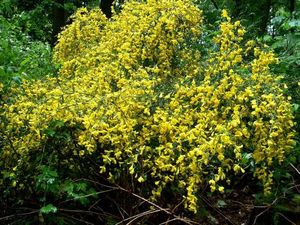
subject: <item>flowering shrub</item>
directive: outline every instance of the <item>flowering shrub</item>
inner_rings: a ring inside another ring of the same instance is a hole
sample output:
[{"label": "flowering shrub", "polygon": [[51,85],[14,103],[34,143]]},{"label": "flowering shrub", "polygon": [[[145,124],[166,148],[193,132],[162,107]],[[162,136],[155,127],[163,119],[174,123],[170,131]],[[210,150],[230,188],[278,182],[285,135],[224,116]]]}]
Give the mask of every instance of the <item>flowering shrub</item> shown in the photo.
[{"label": "flowering shrub", "polygon": [[[286,153],[292,150],[294,142],[293,119],[290,103],[285,96],[279,77],[270,73],[269,65],[277,62],[274,54],[256,46],[253,41],[244,42],[243,37],[245,31],[239,21],[233,22],[224,10],[219,32],[213,40],[215,44],[207,56],[201,56],[202,37],[201,32],[203,20],[201,11],[186,0],[148,0],[147,2],[135,1],[128,1],[121,12],[108,20],[96,9],[89,12],[85,9],[80,9],[73,18],[74,22],[62,32],[55,50],[54,60],[62,64],[59,77],[31,83],[25,81],[16,98],[4,106],[5,111],[2,125],[7,130],[1,157],[6,163],[2,167],[18,169],[25,166],[29,155],[41,151],[49,136],[49,126],[57,120],[73,128],[74,144],[60,150],[83,158],[93,154],[96,150],[100,151],[100,173],[106,173],[113,182],[119,173],[129,173],[140,183],[146,182],[153,192],[148,196],[156,200],[168,184],[178,188],[184,193],[186,209],[197,212],[197,193],[202,184],[209,183],[211,192],[224,192],[225,184],[230,184],[231,177],[245,172],[244,163],[245,158],[252,162],[251,169],[264,186],[264,191],[268,193],[272,184],[272,169],[284,161]],[[69,161],[70,167],[76,167],[76,161]]]}]

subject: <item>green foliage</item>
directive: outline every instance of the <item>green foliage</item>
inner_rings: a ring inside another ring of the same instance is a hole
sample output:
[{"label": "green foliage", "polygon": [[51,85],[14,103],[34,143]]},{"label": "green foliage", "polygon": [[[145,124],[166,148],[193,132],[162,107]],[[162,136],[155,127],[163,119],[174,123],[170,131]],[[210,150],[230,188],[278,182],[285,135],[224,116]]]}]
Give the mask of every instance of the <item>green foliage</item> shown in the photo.
[{"label": "green foliage", "polygon": [[97,1],[93,0],[79,1],[81,0],[69,0],[65,1],[45,0],[30,1],[16,0],[3,0],[0,6],[0,15],[4,16],[5,18],[10,20],[10,23],[19,28],[23,32],[28,35],[33,39],[43,41],[43,42],[48,41],[48,42],[53,41],[54,36],[57,35],[53,30],[54,23],[57,16],[55,9],[60,9],[59,13],[63,13],[62,18],[65,21],[61,21],[60,25],[65,25],[67,21],[68,16],[75,12],[78,7],[87,6],[94,6]]},{"label": "green foliage", "polygon": [[40,209],[41,213],[46,214],[52,213],[56,213],[57,212],[57,208],[51,204],[49,204],[45,206]]},{"label": "green foliage", "polygon": [[12,23],[8,20],[1,16],[0,17],[0,31],[1,35],[0,46],[0,78],[2,83],[7,84],[11,83],[13,81],[20,83],[22,79],[39,79],[48,75],[54,75],[56,70],[51,61],[52,51],[49,45],[38,41],[32,41],[30,37],[23,33],[16,25]]},{"label": "green foliage", "polygon": [[[33,97],[34,108],[49,100],[49,108],[41,108],[41,115],[31,114],[33,107],[26,105],[10,109],[18,116],[24,109],[28,109],[23,120],[16,120],[10,131],[1,129],[1,153],[4,159],[0,163],[1,180],[0,191],[4,194],[0,198],[0,206],[7,206],[13,204],[23,207],[30,201],[36,201],[34,207],[40,210],[39,219],[41,223],[52,224],[68,224],[66,218],[60,214],[60,204],[69,203],[68,207],[87,208],[94,204],[99,192],[89,183],[79,178],[98,176],[100,164],[104,176],[148,197],[152,191],[162,198],[169,195],[181,198],[184,194],[190,203],[190,209],[196,211],[196,197],[200,197],[197,192],[209,180],[211,191],[216,189],[225,195],[231,191],[228,184],[234,177],[227,172],[237,175],[239,170],[254,173],[261,156],[253,153],[253,144],[245,145],[237,159],[237,164],[228,166],[225,183],[217,172],[218,167],[222,178],[225,161],[240,153],[237,148],[232,153],[229,147],[224,151],[225,159],[220,161],[214,156],[210,157],[209,165],[202,166],[199,159],[192,160],[195,154],[192,150],[188,157],[180,158],[176,148],[188,149],[184,154],[191,150],[192,143],[187,140],[171,145],[172,149],[158,149],[164,140],[161,134],[170,132],[164,136],[169,139],[177,132],[179,123],[172,124],[173,108],[166,110],[166,119],[163,111],[155,112],[179,98],[183,105],[193,95],[192,91],[184,92],[194,85],[198,86],[203,80],[204,69],[195,77],[195,84],[188,79],[179,81],[177,77],[167,76],[167,83],[156,85],[153,89],[155,95],[149,105],[142,105],[151,98],[140,95],[135,98],[130,90],[139,89],[140,78],[121,85],[117,82],[121,75],[126,80],[133,74],[138,77],[143,71],[140,67],[147,67],[151,78],[161,75],[166,68],[160,65],[172,58],[175,70],[187,67],[183,71],[194,71],[186,66],[193,61],[183,53],[180,57],[166,57],[160,60],[166,48],[162,37],[155,48],[160,51],[134,51],[136,41],[130,40],[129,48],[123,42],[132,29],[114,41],[115,35],[102,36],[103,28],[108,22],[96,11],[90,14],[85,11],[77,14],[78,19],[66,29],[70,35],[64,32],[62,36],[65,40],[60,56],[64,65],[57,79],[48,78],[41,82],[37,81],[48,75],[56,77],[56,68],[51,62],[51,47],[44,43],[53,39],[54,8],[63,9],[64,20],[80,6],[98,5],[98,1],[67,0],[60,4],[53,0],[2,0],[0,7],[0,80],[8,87],[13,83],[22,84],[24,80],[37,80],[35,85],[24,84],[23,88],[27,90],[9,99],[8,106],[25,99],[27,93],[38,93],[39,97]],[[221,65],[217,58],[211,58],[214,63],[207,63],[211,52],[218,52],[218,47],[212,40],[218,33],[221,9],[226,8],[247,27],[248,33],[243,37],[252,37],[270,45],[280,58],[280,64],[272,67],[272,71],[283,75],[288,87],[284,91],[292,97],[294,113],[297,121],[300,121],[299,67],[300,63],[300,28],[299,11],[291,12],[284,4],[289,1],[272,1],[271,6],[266,6],[267,1],[224,1],[194,0],[203,11],[205,23],[201,27],[202,34],[196,42],[186,39],[186,44],[179,47],[177,35],[166,46],[176,43],[173,52],[179,52],[188,46],[201,56],[201,62],[195,66],[208,68],[215,65]],[[257,204],[269,205],[277,199],[276,203],[270,207],[274,224],[282,224],[282,213],[290,214],[299,213],[300,198],[295,188],[297,184],[297,174],[290,165],[299,165],[300,154],[299,145],[291,154],[285,153],[286,160],[281,164],[274,162],[268,171],[262,170],[259,176],[264,177],[267,171],[271,174],[278,190],[267,197],[260,192],[256,192]],[[199,199],[196,218],[208,218],[209,223],[217,223],[217,219],[208,210],[204,203]],[[186,171],[193,167],[186,175],[189,179],[185,183],[178,171],[175,176],[164,167],[177,161],[187,162],[185,166],[175,166],[177,170]],[[195,109],[183,116],[180,128],[189,127],[182,134],[196,129],[195,124],[199,121],[183,121],[201,107],[195,103]],[[96,88],[97,92],[88,95],[98,74],[103,72],[95,66],[106,69],[107,74],[103,73],[104,80],[110,79],[106,84]],[[71,80],[73,75],[84,77],[78,82],[77,91],[84,83],[88,90],[76,92],[73,84],[69,86],[62,82],[61,77]],[[121,122],[136,111],[139,119],[130,129],[122,131],[128,124]],[[145,149],[137,148],[138,142],[134,143],[134,147],[130,146],[136,139],[130,139],[146,131],[150,133],[139,139],[146,145]],[[166,37],[172,33],[168,26],[172,26],[167,17],[161,33]],[[52,110],[53,105],[69,102],[64,97],[69,96],[74,97],[72,104]],[[109,25],[118,32],[128,29],[129,25],[126,21],[132,19],[123,17],[125,27]],[[199,169],[205,172],[203,183],[192,179]],[[227,207],[228,203],[219,197],[214,207],[222,209]],[[111,88],[111,96],[97,98],[97,94],[107,88]],[[247,77],[247,68],[232,68],[243,78]],[[176,96],[175,82],[186,88],[181,90],[183,97]],[[122,1],[116,1],[115,10],[122,15]],[[119,220],[108,214],[107,224],[116,224]],[[23,141],[24,146],[19,148],[33,150],[20,154],[17,145]],[[145,58],[136,60],[141,64],[134,64],[130,60],[146,53]],[[37,219],[25,218],[23,224],[35,224]],[[115,114],[118,119],[116,125],[106,120]],[[97,118],[93,117],[102,106],[105,113]],[[99,45],[109,46],[113,46],[107,51],[98,50]],[[101,131],[106,130],[110,135],[109,139],[103,138]],[[167,160],[160,156],[167,156],[167,150],[175,154]],[[75,105],[80,107],[92,104],[86,109],[70,109]],[[216,79],[209,80],[214,84],[220,81],[220,70]],[[252,117],[243,120],[247,129]],[[224,31],[232,29],[233,23],[223,27]],[[146,122],[154,113],[156,122]],[[26,140],[21,138],[31,132],[33,135]],[[96,108],[93,104],[96,97],[100,103]],[[224,94],[207,96],[208,102],[214,97]],[[66,109],[70,111],[62,116],[58,114]],[[141,105],[134,105],[129,100],[137,101]],[[153,53],[159,55],[152,58],[146,58]],[[220,104],[219,112],[224,112],[224,107]],[[222,123],[220,119],[210,129]],[[272,8],[267,16],[265,14],[268,7]],[[145,38],[143,45],[150,49]],[[152,30],[147,27],[142,35]],[[229,121],[230,116],[223,114],[224,118]],[[191,104],[186,104],[183,111],[189,108]],[[31,86],[37,88],[35,92],[30,90]],[[252,60],[251,56],[246,56],[245,60]],[[124,91],[120,96],[116,97],[120,90]],[[232,133],[231,138],[241,135]],[[57,86],[62,85],[63,94]],[[240,143],[246,143],[244,136]],[[113,130],[121,123],[120,129]],[[99,135],[97,126],[102,128]],[[70,119],[74,114],[78,119]],[[39,135],[38,141],[31,143]],[[172,204],[167,198],[167,206]],[[125,145],[129,151],[124,153]],[[95,23],[88,19],[90,15]],[[259,104],[265,99],[259,98]],[[24,122],[19,128],[19,121]],[[208,197],[215,197],[209,192]],[[260,183],[255,186],[263,188]],[[264,161],[261,166],[267,167]],[[233,77],[229,85],[234,83]],[[123,100],[122,96],[130,96]],[[264,178],[264,182],[272,183]],[[118,45],[122,50],[115,49]],[[134,26],[138,27],[140,20]],[[218,116],[212,116],[212,121]],[[269,120],[267,116],[262,121]],[[129,134],[131,138],[124,139]],[[133,149],[138,149],[130,155]],[[29,195],[24,199],[24,193]],[[284,84],[276,83],[279,87]],[[157,198],[159,203],[164,201]],[[181,77],[184,72],[179,71]],[[255,133],[251,133],[252,140]],[[187,186],[188,193],[184,190]]]},{"label": "green foliage", "polygon": [[[208,43],[202,44],[211,34],[207,31],[202,38],[202,12],[188,1],[161,1],[149,0],[148,2],[130,1],[124,7],[122,12],[108,21],[99,10],[80,9],[74,16],[74,21],[61,34],[55,50],[55,58],[62,66],[58,78],[50,78],[32,83],[23,83],[15,99],[4,105],[4,127],[7,131],[5,136],[3,157],[7,163],[3,166],[8,170],[17,166],[17,171],[28,171],[28,182],[34,177],[31,172],[38,163],[49,166],[40,168],[37,187],[50,196],[62,190],[74,199],[82,199],[78,191],[90,193],[85,186],[66,185],[66,189],[62,188],[62,183],[58,177],[69,179],[72,170],[76,177],[94,167],[83,164],[91,161],[102,174],[112,182],[121,183],[125,182],[132,187],[137,187],[143,195],[157,201],[170,189],[173,194],[184,200],[185,208],[196,213],[199,207],[199,190],[208,183],[211,192],[224,193],[230,182],[244,173],[247,166],[252,175],[256,176],[264,186],[265,193],[269,193],[273,184],[273,169],[285,161],[285,155],[292,151],[294,143],[293,118],[290,104],[284,95],[279,78],[270,72],[269,65],[277,61],[273,53],[256,46],[254,41],[244,41],[245,30],[238,21],[232,21],[226,10],[222,11],[222,21],[219,25],[220,29]],[[11,154],[13,149],[20,159],[20,163],[15,163]],[[18,175],[20,182],[24,182],[24,177]],[[89,204],[84,200],[80,200],[82,204]],[[143,184],[149,189],[141,189]],[[128,179],[134,180],[130,185]],[[9,141],[12,136],[14,141]]]},{"label": "green foliage", "polygon": [[78,202],[82,205],[88,205],[90,201],[88,199],[97,197],[97,193],[88,183],[83,181],[79,181],[75,182],[70,179],[63,179],[59,175],[55,169],[52,169],[48,166],[43,165],[39,167],[39,173],[36,178],[35,182],[36,186],[35,190],[43,194],[42,198],[40,200],[43,202],[47,202],[47,199],[64,199]]},{"label": "green foliage", "polygon": [[280,62],[279,66],[275,68],[277,72],[284,74],[286,82],[288,86],[288,90],[287,90],[292,97],[294,102],[300,104],[300,91],[298,83],[300,80],[300,30],[300,11],[297,11],[291,14],[291,13],[283,8],[280,8],[276,13],[274,17],[272,18],[270,28],[274,28],[269,34],[264,36],[263,39],[267,44],[271,46],[280,58]]}]

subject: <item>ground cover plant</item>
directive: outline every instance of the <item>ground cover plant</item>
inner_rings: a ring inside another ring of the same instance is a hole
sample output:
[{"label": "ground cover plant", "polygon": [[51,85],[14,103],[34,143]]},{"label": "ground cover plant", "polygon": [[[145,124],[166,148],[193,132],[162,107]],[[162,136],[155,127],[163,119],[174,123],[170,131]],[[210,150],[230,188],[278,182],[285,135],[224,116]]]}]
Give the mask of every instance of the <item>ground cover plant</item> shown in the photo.
[{"label": "ground cover plant", "polygon": [[[164,211],[158,204],[175,209],[180,204],[185,217],[176,216],[172,218],[180,223],[194,223],[185,216],[204,221],[202,195],[221,196],[229,193],[235,180],[245,176],[255,181],[255,188],[269,197],[272,189],[277,183],[277,168],[284,168],[288,163],[287,158],[295,152],[295,125],[292,106],[281,77],[272,72],[271,66],[279,62],[276,56],[265,46],[244,38],[246,31],[239,21],[233,21],[226,10],[222,10],[222,19],[219,23],[219,30],[208,37],[204,29],[203,12],[190,1],[184,0],[136,1],[132,0],[125,3],[119,13],[115,13],[111,19],[107,19],[99,9],[88,10],[82,7],[72,17],[72,22],[61,32],[54,50],[54,62],[61,65],[57,76],[49,76],[36,81],[25,80],[18,86],[13,86],[6,94],[1,113],[1,187],[7,203],[14,201],[13,196],[22,202],[31,200],[32,212],[38,214],[38,218],[31,218],[31,222],[68,224],[68,211],[60,206],[72,201],[74,207],[92,207],[98,204],[94,197],[106,190],[95,191],[100,182],[105,181],[101,188],[113,187],[109,191],[119,190],[128,194],[138,193],[139,199],[151,204],[148,212]],[[116,224],[120,220],[111,215],[102,215],[104,221]],[[83,220],[73,217],[69,219],[78,223],[90,220],[90,215]],[[30,193],[26,201],[21,197],[23,193]],[[106,206],[111,210],[113,200]],[[116,198],[117,194],[108,197]]]}]

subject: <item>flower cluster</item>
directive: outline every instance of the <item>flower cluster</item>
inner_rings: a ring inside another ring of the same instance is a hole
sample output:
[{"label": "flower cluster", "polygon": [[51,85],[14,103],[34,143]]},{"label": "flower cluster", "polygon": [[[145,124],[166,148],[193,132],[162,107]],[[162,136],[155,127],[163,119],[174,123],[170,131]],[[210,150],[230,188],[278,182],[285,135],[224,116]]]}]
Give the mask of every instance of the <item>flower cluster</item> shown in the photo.
[{"label": "flower cluster", "polygon": [[220,33],[214,38],[215,46],[208,56],[201,58],[200,51],[203,39],[201,35],[203,20],[201,11],[188,0],[156,0],[140,1],[128,0],[120,13],[107,20],[100,11],[81,9],[73,16],[74,22],[65,29],[59,37],[54,60],[62,64],[59,77],[23,84],[16,98],[4,106],[5,127],[7,137],[1,158],[7,162],[6,167],[14,167],[26,163],[26,157],[33,151],[40,151],[47,138],[45,131],[51,122],[59,120],[72,125],[80,125],[75,134],[78,149],[62,149],[83,157],[101,149],[100,172],[110,174],[110,179],[114,179],[114,171],[118,170],[130,174],[139,182],[148,182],[152,189],[151,198],[158,198],[166,186],[170,184],[184,191],[186,207],[193,212],[197,212],[197,193],[202,184],[208,183],[212,192],[216,191],[223,192],[226,183],[230,184],[231,174],[244,173],[242,159],[245,154],[250,154],[255,162],[254,168],[255,174],[262,182],[267,193],[272,183],[272,166],[283,161],[286,152],[291,150],[294,143],[293,118],[290,104],[279,85],[280,78],[270,74],[269,66],[277,60],[272,53],[256,47],[252,40],[244,44],[243,37],[245,31],[238,21],[232,23],[226,11],[222,13],[224,20],[220,25]]}]

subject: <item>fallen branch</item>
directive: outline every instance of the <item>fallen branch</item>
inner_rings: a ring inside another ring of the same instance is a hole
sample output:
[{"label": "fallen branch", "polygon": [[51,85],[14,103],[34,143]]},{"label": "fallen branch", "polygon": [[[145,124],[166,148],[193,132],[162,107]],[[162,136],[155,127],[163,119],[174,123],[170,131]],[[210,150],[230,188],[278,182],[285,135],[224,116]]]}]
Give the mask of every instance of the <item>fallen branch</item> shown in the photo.
[{"label": "fallen branch", "polygon": [[136,220],[142,217],[156,213],[161,212],[161,210],[149,210],[144,212],[143,212],[127,218],[115,224],[115,225],[119,225],[127,221],[129,221],[129,222],[125,224],[128,225],[129,225]]},{"label": "fallen branch", "polygon": [[11,218],[17,217],[20,216],[25,216],[37,213],[41,210],[35,210],[30,212],[24,213],[20,213],[7,216],[0,218],[0,221],[7,220]]},{"label": "fallen branch", "polygon": [[144,201],[150,205],[167,214],[172,216],[173,217],[177,220],[182,222],[186,224],[192,225],[193,224],[198,224],[198,223],[191,220],[190,219],[181,217],[176,215],[170,211],[168,210],[170,209],[165,209],[154,203],[148,200],[143,197],[136,194],[117,185],[117,186],[119,189],[132,195],[139,199],[143,200]]}]

